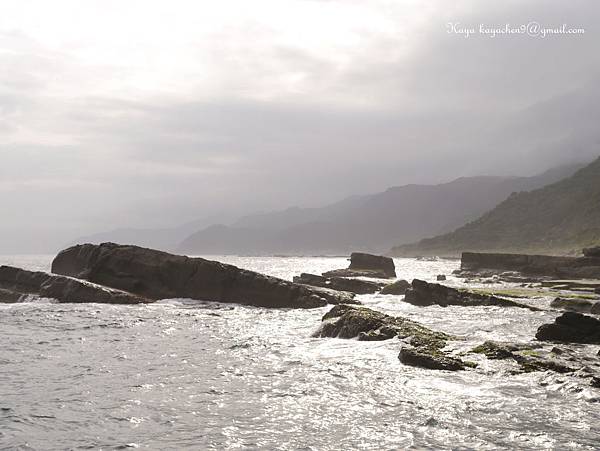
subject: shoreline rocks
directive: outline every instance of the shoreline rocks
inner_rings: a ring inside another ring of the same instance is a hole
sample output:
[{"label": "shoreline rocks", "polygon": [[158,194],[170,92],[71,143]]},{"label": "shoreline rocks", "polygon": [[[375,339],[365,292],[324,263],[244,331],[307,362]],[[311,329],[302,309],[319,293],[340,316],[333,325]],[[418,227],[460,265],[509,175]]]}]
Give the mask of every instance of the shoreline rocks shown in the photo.
[{"label": "shoreline rocks", "polygon": [[360,341],[378,341],[391,339],[397,337],[405,343],[400,350],[399,359],[404,364],[426,368],[454,371],[464,369],[472,365],[448,354],[442,350],[452,337],[444,333],[431,330],[411,320],[400,317],[395,317],[363,307],[356,307],[345,305],[339,305],[334,307],[322,317],[323,322],[320,329],[312,336],[348,339],[356,338]]},{"label": "shoreline rocks", "polygon": [[404,301],[417,306],[424,306],[439,305],[445,307],[450,305],[471,307],[480,306],[494,306],[523,308],[539,312],[538,308],[507,299],[501,298],[495,296],[475,293],[457,289],[434,283],[429,283],[418,279],[414,279],[410,288],[406,292]]},{"label": "shoreline rocks", "polygon": [[461,271],[482,271],[489,270],[516,271],[522,274],[535,275],[541,275],[559,278],[590,279],[600,279],[600,258],[594,252],[593,256],[573,257],[519,254],[485,253],[463,252],[461,259]]},{"label": "shoreline rocks", "polygon": [[362,253],[352,253],[350,257],[350,266],[346,269],[338,269],[322,273],[323,277],[365,277],[387,279],[396,277],[395,266],[392,258],[388,257]]},{"label": "shoreline rocks", "polygon": [[550,324],[544,324],[538,328],[535,337],[541,341],[550,341],[571,343],[594,344],[600,344],[600,320],[580,313],[572,312],[566,312],[555,319],[555,322]]},{"label": "shoreline rocks", "polygon": [[99,284],[130,292],[153,300],[171,298],[185,298],[275,308],[311,308],[322,307],[332,302],[346,302],[347,296],[333,292],[325,296],[318,289],[250,271],[226,264],[201,258],[192,258],[130,245],[120,245],[112,243],[104,243],[99,245],[89,244],[77,245],[61,251],[52,262],[52,272],[59,274],[80,278]]},{"label": "shoreline rocks", "polygon": [[133,304],[148,303],[153,301],[124,291],[107,287],[61,275],[50,274],[43,272],[35,272],[9,266],[0,266],[0,302],[20,302],[24,296],[31,295],[55,299],[61,302],[82,303]]},{"label": "shoreline rocks", "polygon": [[600,301],[593,301],[585,299],[570,299],[558,297],[552,301],[550,305],[553,308],[570,311],[585,313],[600,314]]}]

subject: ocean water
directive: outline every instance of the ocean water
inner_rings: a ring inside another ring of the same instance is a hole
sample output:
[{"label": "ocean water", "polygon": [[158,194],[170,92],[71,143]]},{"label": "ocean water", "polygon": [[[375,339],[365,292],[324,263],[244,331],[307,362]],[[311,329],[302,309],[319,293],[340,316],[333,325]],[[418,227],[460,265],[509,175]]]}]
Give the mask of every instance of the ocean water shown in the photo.
[{"label": "ocean water", "polygon": [[[459,372],[430,371],[402,365],[397,358],[400,345],[396,339],[382,342],[311,338],[327,308],[308,310],[276,310],[175,299],[142,306],[116,306],[92,304],[58,304],[47,300],[0,306],[0,449],[216,449],[307,450],[478,449],[600,449],[600,391],[587,386],[587,380],[547,372],[511,376],[512,363],[468,357],[481,364],[477,369]],[[404,303],[401,296],[364,295],[358,298],[371,308],[413,319],[432,328],[457,335],[463,339],[451,345],[464,351],[485,340],[531,342],[538,326],[555,318],[556,313],[492,307],[417,307]],[[344,258],[284,258],[212,257],[228,263],[288,279],[301,272],[319,272],[348,265]],[[398,275],[409,280],[416,277],[432,281],[437,273],[449,274],[460,265],[457,261],[428,262],[400,258],[396,262]],[[0,256],[0,264],[11,264],[38,270],[48,270],[52,256]],[[599,346],[578,346],[577,351],[594,357]],[[546,307],[551,299],[527,301]],[[449,276],[448,284],[459,286],[464,282]]]}]

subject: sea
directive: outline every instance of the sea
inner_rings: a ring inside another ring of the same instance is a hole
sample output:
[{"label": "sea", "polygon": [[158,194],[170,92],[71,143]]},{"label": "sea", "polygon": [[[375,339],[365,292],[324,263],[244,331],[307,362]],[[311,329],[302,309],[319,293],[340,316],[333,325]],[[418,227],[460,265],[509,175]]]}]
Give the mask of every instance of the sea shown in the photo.
[{"label": "sea", "polygon": [[[480,366],[466,371],[450,372],[428,370],[402,365],[398,360],[399,340],[375,342],[312,337],[329,307],[307,310],[269,309],[174,298],[147,305],[59,304],[49,299],[32,299],[27,302],[0,305],[0,450],[81,450],[100,449],[205,450],[391,450],[419,449],[600,450],[600,391],[579,377],[548,372],[513,374],[515,363],[468,356]],[[403,302],[403,296],[377,295],[357,296],[366,307],[404,317],[459,337],[450,347],[463,352],[487,340],[530,343],[539,325],[553,321],[558,312],[495,307],[418,307]],[[208,258],[290,280],[302,272],[316,273],[348,266],[347,258],[315,257],[250,257],[212,256]],[[460,266],[457,260],[422,261],[414,259],[395,259],[398,276],[411,281],[414,277],[433,282],[438,274],[447,274],[450,286],[470,286],[450,273]],[[35,270],[49,270],[52,255],[0,257],[0,262]],[[579,346],[574,349],[597,359],[598,346]],[[522,301],[547,308],[552,298],[544,297]]]}]

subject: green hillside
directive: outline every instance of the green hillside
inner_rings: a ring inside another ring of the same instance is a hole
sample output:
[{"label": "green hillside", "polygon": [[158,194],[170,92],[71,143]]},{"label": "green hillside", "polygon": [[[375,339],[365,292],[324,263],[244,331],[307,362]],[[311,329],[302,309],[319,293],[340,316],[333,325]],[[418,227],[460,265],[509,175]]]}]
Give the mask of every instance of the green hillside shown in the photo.
[{"label": "green hillside", "polygon": [[478,219],[465,225],[450,233],[422,240],[417,243],[394,247],[390,253],[395,256],[436,255],[457,255],[464,251],[490,251],[532,253],[577,253],[584,247],[600,243],[600,157],[570,177],[548,186],[533,191],[514,193],[496,207]]}]

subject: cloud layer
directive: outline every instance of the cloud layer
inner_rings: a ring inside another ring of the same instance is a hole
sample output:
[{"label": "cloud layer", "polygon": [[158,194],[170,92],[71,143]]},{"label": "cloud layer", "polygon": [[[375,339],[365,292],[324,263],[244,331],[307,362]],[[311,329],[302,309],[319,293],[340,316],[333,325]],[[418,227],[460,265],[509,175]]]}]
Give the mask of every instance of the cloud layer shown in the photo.
[{"label": "cloud layer", "polygon": [[[304,1],[147,2],[0,2],[0,203],[4,212],[0,232],[0,253],[52,248],[76,236],[120,226],[163,227],[201,218],[296,205],[319,205],[353,194],[371,192],[410,182],[438,182],[469,174],[531,174],[564,162],[587,160],[599,154],[600,62],[597,51],[600,4],[594,1],[421,2],[413,1]],[[466,37],[448,32],[448,22],[476,27],[526,24],[532,20],[548,28],[564,25],[585,29],[582,35]]]}]

